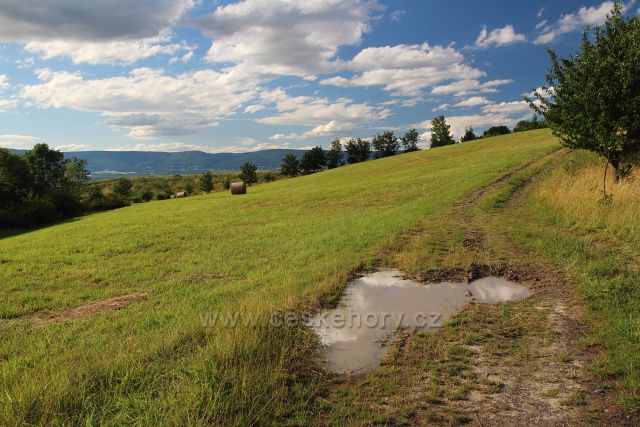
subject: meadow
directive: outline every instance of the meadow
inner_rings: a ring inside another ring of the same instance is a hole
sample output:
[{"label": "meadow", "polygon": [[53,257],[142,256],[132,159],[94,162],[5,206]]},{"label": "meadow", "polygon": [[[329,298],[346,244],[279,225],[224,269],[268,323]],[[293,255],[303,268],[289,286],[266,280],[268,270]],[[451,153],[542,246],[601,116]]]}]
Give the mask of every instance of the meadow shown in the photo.
[{"label": "meadow", "polygon": [[[232,196],[226,192],[131,206],[120,210],[98,213],[0,240],[0,361],[0,424],[184,424],[278,422],[302,423],[308,421],[323,375],[315,362],[315,338],[301,326],[277,327],[268,322],[274,310],[309,312],[336,299],[353,273],[374,266],[388,247],[419,223],[429,223],[429,218],[445,214],[456,202],[505,173],[557,149],[557,142],[546,129],[395,156],[311,175],[252,187],[247,196]],[[202,325],[203,314],[236,312],[253,313],[256,322],[229,327]],[[81,315],[71,309],[121,296],[130,296],[133,303],[125,308]]]}]

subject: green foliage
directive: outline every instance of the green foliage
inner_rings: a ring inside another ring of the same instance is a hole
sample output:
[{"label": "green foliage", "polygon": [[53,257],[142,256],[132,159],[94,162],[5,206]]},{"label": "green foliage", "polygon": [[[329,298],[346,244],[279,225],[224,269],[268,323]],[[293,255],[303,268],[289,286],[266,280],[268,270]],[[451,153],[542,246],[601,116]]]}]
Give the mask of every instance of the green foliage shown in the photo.
[{"label": "green foliage", "polygon": [[193,179],[187,179],[186,183],[185,181],[184,191],[186,191],[186,193],[190,195],[194,193],[195,188],[194,184]]},{"label": "green foliage", "polygon": [[316,172],[322,169],[327,163],[325,153],[322,147],[316,146],[304,154],[300,163],[300,168],[304,174],[308,174]]},{"label": "green foliage", "polygon": [[11,207],[24,201],[32,187],[30,171],[24,157],[4,149],[0,149],[0,206],[5,207]]},{"label": "green foliage", "polygon": [[372,141],[372,145],[376,153],[377,157],[381,158],[395,155],[400,147],[400,144],[397,138],[392,131],[384,131],[383,133],[375,136]]},{"label": "green foliage", "polygon": [[40,196],[51,194],[53,192],[64,175],[64,156],[62,152],[49,149],[48,144],[36,144],[33,149],[24,154],[24,158],[31,174],[32,187],[30,189],[33,194]]},{"label": "green foliage", "polygon": [[203,172],[200,176],[198,180],[198,188],[204,192],[207,193],[213,191],[214,187],[214,176],[212,172],[206,171],[208,172]]},{"label": "green foliage", "polygon": [[465,142],[474,140],[479,138],[478,137],[474,132],[473,127],[469,127],[465,129],[465,134],[461,137],[460,142]]},{"label": "green foliage", "polygon": [[419,149],[417,145],[419,141],[420,136],[417,130],[412,128],[408,131],[400,138],[404,151],[407,152],[418,151]]},{"label": "green foliage", "polygon": [[140,196],[141,200],[145,202],[148,202],[152,200],[154,196],[154,193],[150,191],[146,190],[148,191],[144,191]]},{"label": "green foliage", "polygon": [[535,93],[535,99],[527,99],[534,110],[543,116],[553,131],[565,146],[574,149],[586,149],[603,156],[613,168],[617,179],[629,172],[632,165],[637,165],[640,160],[640,18],[634,17],[628,20],[623,16],[621,3],[616,3],[603,26],[596,26],[592,29],[587,28],[584,32],[580,50],[573,56],[562,58],[552,50],[548,50],[552,64],[547,77],[548,88]]},{"label": "green foliage", "polygon": [[240,172],[240,179],[247,185],[251,185],[258,182],[257,173],[257,168],[252,162],[247,162],[242,165]]},{"label": "green foliage", "polygon": [[281,164],[280,171],[283,175],[289,177],[293,177],[297,176],[300,172],[300,162],[295,154],[287,154],[283,159]]},{"label": "green foliage", "polygon": [[227,176],[225,176],[222,180],[223,189],[225,190],[229,190],[230,188],[231,183],[231,179]]},{"label": "green foliage", "polygon": [[276,176],[273,172],[269,171],[266,171],[268,172],[263,173],[260,179],[261,183],[262,182],[268,183],[266,182],[272,182],[276,180]]},{"label": "green foliage", "polygon": [[483,137],[493,137],[497,136],[504,135],[511,133],[510,129],[506,126],[502,125],[498,126],[493,126],[483,132]]},{"label": "green foliage", "polygon": [[535,114],[531,120],[519,120],[513,130],[513,132],[519,132],[532,130],[546,128],[548,127],[545,120],[540,121]]},{"label": "green foliage", "polygon": [[431,128],[432,132],[431,141],[431,148],[434,148],[449,145],[455,144],[455,141],[452,136],[450,132],[450,125],[447,124],[444,116],[440,114],[440,116],[433,118],[431,122]]},{"label": "green foliage", "polygon": [[347,152],[347,162],[351,164],[356,163],[368,161],[370,156],[371,150],[371,143],[367,141],[360,138],[352,139],[347,142],[345,149]]},{"label": "green foliage", "polygon": [[113,193],[122,198],[125,199],[129,198],[131,196],[133,185],[131,180],[125,177],[120,177],[122,178],[117,179],[112,188]]},{"label": "green foliage", "polygon": [[342,145],[339,139],[332,140],[331,146],[326,156],[328,169],[332,169],[337,167],[342,166],[343,162],[342,157]]}]

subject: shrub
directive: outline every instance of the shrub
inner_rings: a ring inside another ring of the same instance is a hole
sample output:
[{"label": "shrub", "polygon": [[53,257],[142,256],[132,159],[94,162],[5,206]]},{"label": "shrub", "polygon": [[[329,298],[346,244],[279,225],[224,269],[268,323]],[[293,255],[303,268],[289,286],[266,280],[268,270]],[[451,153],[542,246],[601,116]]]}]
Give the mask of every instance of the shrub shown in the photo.
[{"label": "shrub", "polygon": [[152,200],[154,196],[153,192],[149,191],[144,191],[140,196],[141,200],[145,202],[148,202]]}]

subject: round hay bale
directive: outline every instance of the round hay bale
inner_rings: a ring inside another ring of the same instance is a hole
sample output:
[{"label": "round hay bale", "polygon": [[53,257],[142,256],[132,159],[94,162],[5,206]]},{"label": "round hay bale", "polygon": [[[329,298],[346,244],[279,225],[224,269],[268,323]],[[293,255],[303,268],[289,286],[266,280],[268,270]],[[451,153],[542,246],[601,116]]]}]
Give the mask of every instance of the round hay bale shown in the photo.
[{"label": "round hay bale", "polygon": [[246,184],[243,182],[234,182],[230,184],[230,188],[231,194],[236,195],[246,194]]}]

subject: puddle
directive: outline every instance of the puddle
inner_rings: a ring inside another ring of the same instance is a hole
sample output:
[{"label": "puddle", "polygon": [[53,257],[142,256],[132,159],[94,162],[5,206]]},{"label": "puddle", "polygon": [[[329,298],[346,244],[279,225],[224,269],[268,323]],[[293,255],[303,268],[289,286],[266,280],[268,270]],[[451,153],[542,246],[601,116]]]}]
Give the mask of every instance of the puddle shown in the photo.
[{"label": "puddle", "polygon": [[378,366],[396,332],[400,329],[409,329],[424,332],[436,331],[467,304],[473,301],[484,303],[494,303],[517,300],[531,296],[529,288],[499,278],[489,277],[472,282],[469,286],[461,283],[441,283],[425,285],[402,277],[402,273],[396,270],[374,272],[357,278],[348,284],[345,294],[336,308],[319,313],[309,320],[309,325],[318,335],[322,344],[321,355],[330,369],[342,373],[350,372],[357,373],[365,372]]}]

